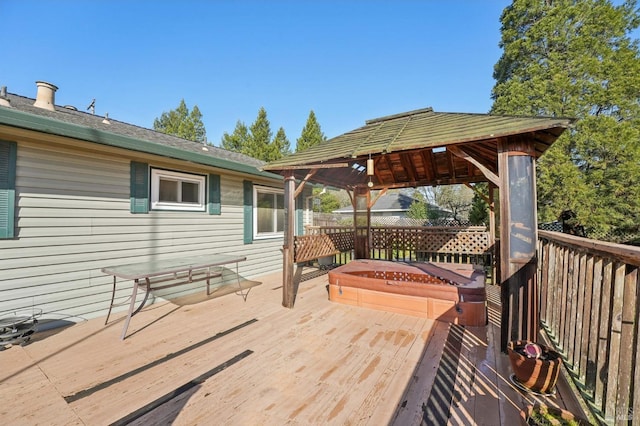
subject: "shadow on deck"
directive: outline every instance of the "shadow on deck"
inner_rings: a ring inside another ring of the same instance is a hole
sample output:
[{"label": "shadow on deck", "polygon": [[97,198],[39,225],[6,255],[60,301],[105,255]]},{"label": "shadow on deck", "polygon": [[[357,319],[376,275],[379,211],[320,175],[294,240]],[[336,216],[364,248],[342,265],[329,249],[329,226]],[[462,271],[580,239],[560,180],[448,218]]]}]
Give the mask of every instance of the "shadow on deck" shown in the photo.
[{"label": "shadow on deck", "polygon": [[507,355],[499,352],[499,303],[497,287],[489,289],[489,325],[485,327],[461,327],[427,319],[330,303],[327,298],[325,271],[305,270],[294,310],[281,307],[281,274],[262,276],[245,301],[231,294],[190,304],[158,303],[144,309],[131,323],[132,334],[124,341],[119,341],[121,319],[104,326],[102,317],[54,333],[37,335],[32,343],[0,352],[0,399],[6,402],[0,408],[0,424],[215,424],[305,425],[309,424],[480,425],[517,425],[519,408],[539,400],[549,405],[576,409],[567,383],[562,378],[555,397],[541,398],[522,394],[509,382],[510,369]]}]

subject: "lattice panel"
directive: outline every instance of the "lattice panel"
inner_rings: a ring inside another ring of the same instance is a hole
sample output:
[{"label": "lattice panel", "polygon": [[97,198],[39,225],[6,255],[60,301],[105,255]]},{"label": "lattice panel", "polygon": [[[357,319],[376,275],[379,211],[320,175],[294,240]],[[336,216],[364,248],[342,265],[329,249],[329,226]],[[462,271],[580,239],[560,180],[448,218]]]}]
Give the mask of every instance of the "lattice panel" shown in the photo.
[{"label": "lattice panel", "polygon": [[331,240],[338,251],[343,252],[349,251],[354,249],[354,232],[338,232],[336,233],[330,233],[326,234]]},{"label": "lattice panel", "polygon": [[484,254],[490,250],[489,233],[480,231],[454,230],[443,228],[438,229],[420,228],[371,228],[371,248],[380,250],[389,249],[444,253]]},{"label": "lattice panel", "polygon": [[297,236],[294,239],[294,262],[298,263],[316,259],[337,254],[341,252],[349,251],[353,249],[353,232],[338,232],[338,233]]}]

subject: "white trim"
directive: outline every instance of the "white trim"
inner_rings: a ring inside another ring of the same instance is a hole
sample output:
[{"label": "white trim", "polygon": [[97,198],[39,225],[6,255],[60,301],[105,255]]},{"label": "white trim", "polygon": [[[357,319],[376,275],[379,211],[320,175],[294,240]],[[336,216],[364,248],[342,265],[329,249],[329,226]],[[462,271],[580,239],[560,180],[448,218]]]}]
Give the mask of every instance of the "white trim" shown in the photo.
[{"label": "white trim", "polygon": [[[282,238],[284,235],[284,230],[279,232],[258,233],[258,193],[266,194],[282,195],[284,199],[284,190],[276,188],[256,185],[253,185],[253,239],[256,240],[278,238]],[[277,228],[277,213],[273,218],[273,227]],[[277,212],[277,209],[273,210]]]},{"label": "white trim", "polygon": [[[206,189],[206,178],[202,175],[184,173],[152,168],[151,171],[151,210],[195,211],[205,211],[206,205],[205,191]],[[182,183],[183,182],[193,183],[198,185],[198,203],[168,202],[163,202],[159,201],[159,188],[161,179],[172,180]]]}]

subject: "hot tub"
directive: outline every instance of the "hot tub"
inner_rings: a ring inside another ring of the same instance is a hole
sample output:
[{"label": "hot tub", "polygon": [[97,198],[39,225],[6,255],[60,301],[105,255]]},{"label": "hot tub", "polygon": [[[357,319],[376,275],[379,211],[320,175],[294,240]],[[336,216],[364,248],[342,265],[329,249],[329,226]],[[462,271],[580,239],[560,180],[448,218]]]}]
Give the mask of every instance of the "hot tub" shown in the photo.
[{"label": "hot tub", "polygon": [[487,320],[486,307],[485,277],[484,272],[477,266],[461,264],[426,263],[407,263],[377,260],[368,260],[360,259],[329,271],[329,299],[335,302],[439,320],[469,326],[484,326]]}]

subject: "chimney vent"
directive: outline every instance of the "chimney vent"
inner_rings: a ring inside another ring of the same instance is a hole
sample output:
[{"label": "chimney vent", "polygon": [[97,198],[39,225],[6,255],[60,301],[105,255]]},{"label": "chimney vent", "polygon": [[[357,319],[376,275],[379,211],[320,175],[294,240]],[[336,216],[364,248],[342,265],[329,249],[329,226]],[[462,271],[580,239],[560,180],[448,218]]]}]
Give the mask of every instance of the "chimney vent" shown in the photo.
[{"label": "chimney vent", "polygon": [[0,86],[0,106],[9,107],[11,107],[10,101],[7,96],[6,86],[2,86],[1,88]]},{"label": "chimney vent", "polygon": [[36,81],[37,89],[36,102],[35,100],[34,106],[52,111],[54,111],[55,99],[55,92],[57,91],[58,87],[50,83],[42,81]]}]

